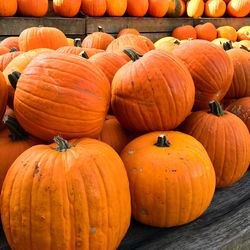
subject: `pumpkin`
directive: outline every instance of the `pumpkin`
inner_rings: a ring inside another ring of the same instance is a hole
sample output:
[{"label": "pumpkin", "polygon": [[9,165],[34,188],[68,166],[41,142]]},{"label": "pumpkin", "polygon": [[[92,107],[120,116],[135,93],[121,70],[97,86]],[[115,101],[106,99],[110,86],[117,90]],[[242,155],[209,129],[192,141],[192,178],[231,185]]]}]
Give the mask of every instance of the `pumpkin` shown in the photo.
[{"label": "pumpkin", "polygon": [[221,101],[220,104],[222,108],[222,109],[226,109],[229,105],[237,100],[238,99],[232,99],[224,97]]},{"label": "pumpkin", "polygon": [[0,56],[10,52],[10,49],[0,44]]},{"label": "pumpkin", "polygon": [[3,73],[4,70],[11,61],[16,57],[23,53],[24,52],[17,51],[15,52],[7,53],[3,55],[0,56],[0,71],[2,71]]},{"label": "pumpkin", "polygon": [[190,17],[197,18],[202,16],[204,11],[204,7],[205,5],[203,0],[191,0],[187,2],[187,15]]},{"label": "pumpkin", "polygon": [[144,132],[158,130],[168,130],[177,127],[191,111],[194,101],[194,84],[190,74],[183,62],[176,57],[166,51],[152,50],[141,57],[131,49],[125,52],[131,57],[132,61],[128,63],[118,70],[114,77],[112,84],[112,100],[111,98],[112,109],[116,117],[123,127],[131,131],[138,132]]},{"label": "pumpkin", "polygon": [[127,170],[130,186],[132,209],[132,214],[134,218],[142,223],[152,226],[161,227],[170,227],[182,225],[191,222],[200,216],[208,207],[211,202],[215,189],[215,173],[210,159],[205,149],[197,140],[190,136],[176,131],[158,131],[149,133],[139,137],[132,141],[122,150],[121,157]]},{"label": "pumpkin", "polygon": [[81,11],[85,14],[89,16],[103,16],[105,14],[107,7],[106,0],[81,0]]},{"label": "pumpkin", "polygon": [[225,38],[218,38],[214,40],[213,39],[212,43],[217,45],[221,47],[222,49],[224,47],[224,43],[225,45],[228,41],[229,43],[229,40]]},{"label": "pumpkin", "polygon": [[126,61],[122,56],[120,56],[112,52],[103,52],[95,55],[90,58],[89,61],[93,62],[95,65],[101,69],[109,80],[110,84],[112,83],[113,78],[115,74],[121,67],[127,63],[127,59]]},{"label": "pumpkin", "polygon": [[[128,180],[124,166],[120,158],[112,148],[102,142],[91,139],[78,139],[67,142],[61,138],[55,137],[56,143],[49,145],[37,145],[29,149],[19,156],[9,170],[3,185],[1,200],[1,214],[3,227],[9,244],[12,249],[24,248],[41,250],[62,248],[67,249],[116,249],[124,236],[130,224],[131,210],[131,205]],[[12,202],[16,204],[14,209]]]},{"label": "pumpkin", "polygon": [[198,110],[207,108],[210,101],[215,100],[213,99],[220,101],[226,94],[229,88],[232,81],[233,75],[233,64],[230,58],[225,51],[220,48],[216,45],[210,42],[203,40],[193,40],[182,44],[173,50],[172,53],[177,56],[184,61],[190,72],[194,81],[196,91],[195,96],[195,100],[194,109]]},{"label": "pumpkin", "polygon": [[218,39],[219,38],[223,38],[233,41],[231,42],[235,42],[237,39],[237,32],[233,27],[229,26],[224,26],[217,28]]},{"label": "pumpkin", "polygon": [[196,25],[195,28],[197,34],[197,38],[200,39],[204,40],[211,41],[215,40],[217,37],[217,30],[213,23],[208,22],[204,24],[202,24]]},{"label": "pumpkin", "polygon": [[160,39],[154,43],[155,48],[162,42],[169,41],[173,42],[177,39],[171,36],[168,37],[164,37]]},{"label": "pumpkin", "polygon": [[83,51],[84,51],[84,48],[80,47],[72,46],[63,46],[56,50],[56,52],[61,53],[71,54],[78,55]]},{"label": "pumpkin", "polygon": [[131,0],[127,0],[127,7],[126,14],[130,16],[141,17],[145,16],[148,10],[149,5],[149,1],[147,0],[136,0],[138,1]]},{"label": "pumpkin", "polygon": [[55,135],[61,135],[67,139],[86,136],[96,138],[100,132],[109,107],[110,99],[110,84],[104,73],[92,63],[82,57],[58,53],[45,53],[38,56],[26,67],[18,81],[15,93],[14,102],[14,108],[17,119],[23,128],[32,135],[50,143]]},{"label": "pumpkin", "polygon": [[61,16],[66,17],[73,17],[78,14],[79,11],[81,6],[81,0],[53,0],[53,8],[55,13]]},{"label": "pumpkin", "polygon": [[226,3],[222,0],[208,0],[205,5],[205,15],[208,17],[221,17],[225,14],[226,10]]},{"label": "pumpkin", "polygon": [[[18,157],[19,155],[29,148],[42,142],[35,138],[28,135],[19,124],[15,118],[10,116],[5,116],[4,119],[5,129],[1,130],[0,133],[0,149],[1,147],[0,154],[0,189],[1,191],[3,182],[8,170],[12,164]],[[8,155],[8,157],[6,157],[6,156],[6,151]]]},{"label": "pumpkin", "polygon": [[118,38],[123,35],[128,34],[140,35],[139,31],[135,30],[137,29],[130,28],[127,28],[123,29],[118,33],[117,38]]},{"label": "pumpkin", "polygon": [[207,151],[213,164],[216,175],[216,187],[223,187],[230,186],[241,178],[247,170],[250,160],[250,143],[249,132],[243,121],[235,115],[229,112],[224,112],[217,101],[213,101],[209,104],[210,108],[210,112],[206,110],[194,112],[189,116],[181,126],[181,131],[194,137],[199,141],[200,141]]},{"label": "pumpkin", "polygon": [[4,76],[3,75],[3,74],[0,70],[0,120],[2,120],[4,114],[6,109],[8,95],[8,91]]},{"label": "pumpkin", "polygon": [[156,49],[155,48],[155,47],[153,43],[148,37],[141,35],[139,35],[139,38],[142,38],[143,40],[147,45],[150,50]]},{"label": "pumpkin", "polygon": [[226,97],[229,98],[238,98],[250,96],[250,56],[249,52],[239,48],[235,48],[227,51],[227,53],[231,59],[233,63],[234,69],[233,79],[230,87],[227,93]]},{"label": "pumpkin", "polygon": [[125,14],[127,7],[127,0],[106,0],[107,8],[107,10],[106,11],[109,16],[123,16]]},{"label": "pumpkin", "polygon": [[184,15],[186,8],[185,4],[183,0],[172,0],[170,1],[169,2],[169,7],[167,12],[166,15],[170,17],[180,17]]},{"label": "pumpkin", "polygon": [[83,52],[87,54],[87,59],[99,53],[101,53],[105,51],[101,49],[89,48],[84,48],[84,52],[83,50],[80,54],[80,56]]},{"label": "pumpkin", "polygon": [[250,96],[246,97],[244,97],[237,100],[227,106],[226,110],[234,114],[240,118],[246,125],[248,129],[249,133],[250,131]]},{"label": "pumpkin", "polygon": [[241,48],[246,49],[247,48],[250,52],[250,40],[242,40],[238,42],[235,42],[231,45],[235,48]]},{"label": "pumpkin", "polygon": [[164,50],[170,52],[181,43],[180,42],[178,39],[173,40],[175,41],[164,41],[158,44],[156,47],[157,50]]},{"label": "pumpkin", "polygon": [[243,26],[245,27],[241,27],[237,32],[237,37],[238,41],[245,40],[250,40],[250,26]]},{"label": "pumpkin", "polygon": [[176,37],[175,38],[180,40],[184,40],[191,39],[189,38],[195,39],[197,38],[197,34],[195,28],[190,25],[183,25],[185,26],[178,27],[174,29],[172,33],[172,37]]},{"label": "pumpkin", "polygon": [[84,39],[82,43],[82,47],[87,48],[92,48],[106,50],[106,49],[110,43],[114,40],[116,39],[111,35],[104,32],[101,26],[98,27],[99,32],[95,32],[91,34],[90,34],[86,37]]},{"label": "pumpkin", "polygon": [[148,9],[148,14],[153,17],[161,17],[165,16],[168,10],[169,6],[169,0],[148,0],[149,4]]},{"label": "pumpkin", "polygon": [[248,0],[232,0],[228,3],[227,8],[227,12],[230,16],[237,17],[244,17],[248,15],[250,11],[250,1]]},{"label": "pumpkin", "polygon": [[42,48],[57,49],[63,46],[67,46],[68,42],[66,37],[63,33],[63,32],[58,29],[51,27],[31,27],[33,28],[28,28],[21,32],[20,36],[19,37],[19,46],[21,51],[27,51],[39,48]]},{"label": "pumpkin", "polygon": [[132,139],[128,132],[122,128],[122,127],[118,121],[115,117],[115,116],[108,115],[105,120],[104,123],[102,130],[98,138],[99,140],[104,142],[111,146],[119,155],[122,150],[130,141]]},{"label": "pumpkin", "polygon": [[42,17],[45,16],[48,10],[48,0],[17,0],[18,4],[18,8],[21,15],[26,16]]},{"label": "pumpkin", "polygon": [[2,40],[0,44],[10,49],[15,48],[18,50],[19,50],[19,38],[17,37],[9,37],[5,38],[4,40]]},{"label": "pumpkin", "polygon": [[67,38],[68,44],[68,46],[74,46],[74,39],[70,38]]},{"label": "pumpkin", "polygon": [[7,0],[9,1],[4,0],[0,0],[0,16],[11,16],[15,15],[18,6],[17,5],[17,0]]}]

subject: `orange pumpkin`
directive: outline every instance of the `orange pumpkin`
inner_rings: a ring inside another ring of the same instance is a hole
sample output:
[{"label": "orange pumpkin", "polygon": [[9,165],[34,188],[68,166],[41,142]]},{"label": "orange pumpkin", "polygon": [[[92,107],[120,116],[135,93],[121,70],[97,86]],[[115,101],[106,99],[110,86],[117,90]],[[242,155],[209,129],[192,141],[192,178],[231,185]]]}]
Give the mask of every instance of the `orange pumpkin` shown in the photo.
[{"label": "orange pumpkin", "polygon": [[196,26],[195,25],[195,29],[197,34],[197,38],[200,39],[204,40],[211,41],[215,40],[217,37],[217,32],[216,28],[213,23],[208,22],[204,24],[200,24]]},{"label": "orange pumpkin", "polygon": [[59,134],[68,139],[85,136],[96,138],[100,132],[109,107],[110,99],[110,84],[104,73],[92,63],[82,57],[58,53],[46,53],[38,56],[26,67],[18,81],[15,93],[14,102],[14,108],[17,119],[23,128],[32,135],[45,141],[50,142],[54,136]]},{"label": "orange pumpkin", "polygon": [[1,45],[2,45],[10,49],[15,48],[18,50],[19,50],[19,38],[17,37],[8,37],[1,41]]},{"label": "orange pumpkin", "polygon": [[4,76],[3,75],[3,74],[0,70],[0,119],[1,121],[5,112],[7,103],[8,95],[8,91]]},{"label": "orange pumpkin", "polygon": [[84,48],[80,47],[72,46],[63,46],[56,50],[56,52],[61,53],[71,54],[78,55],[83,51],[84,51]]},{"label": "orange pumpkin", "polygon": [[172,41],[163,41],[159,43],[156,47],[157,50],[162,50],[170,52],[181,43],[180,42],[178,39],[176,39]]},{"label": "orange pumpkin", "polygon": [[23,53],[24,52],[17,51],[15,52],[13,52],[5,54],[0,56],[0,71],[2,71],[3,73],[4,70],[11,61],[16,57]]},{"label": "orange pumpkin", "polygon": [[10,52],[10,49],[0,44],[0,56]]},{"label": "orange pumpkin", "polygon": [[89,16],[103,16],[105,14],[107,7],[106,0],[81,0],[81,11],[85,14]]},{"label": "orange pumpkin", "polygon": [[250,40],[250,26],[243,26],[245,27],[241,27],[237,32],[237,37],[238,41],[245,40]]},{"label": "orange pumpkin", "polygon": [[141,35],[139,35],[140,39],[141,37],[147,45],[150,50],[156,49],[155,48],[154,44],[148,37]]},{"label": "orange pumpkin", "polygon": [[106,0],[107,5],[107,9],[106,11],[109,16],[123,16],[125,14],[127,7],[127,0]]},{"label": "orange pumpkin", "polygon": [[153,132],[139,137],[129,143],[122,151],[121,156],[127,171],[130,187],[132,207],[132,214],[135,219],[145,224],[158,227],[170,227],[182,225],[191,222],[200,216],[208,207],[212,200],[215,189],[215,173],[210,159],[205,149],[197,140],[190,136],[179,132],[169,131],[163,131],[161,132]]},{"label": "orange pumpkin", "polygon": [[204,7],[205,5],[203,0],[191,0],[187,2],[187,15],[190,17],[197,18],[202,16],[204,11]]},{"label": "orange pumpkin", "polygon": [[173,50],[172,53],[177,56],[184,61],[190,72],[193,78],[195,85],[196,91],[195,98],[195,102],[194,109],[198,110],[207,108],[210,101],[215,100],[220,101],[226,94],[231,84],[233,76],[233,64],[230,58],[225,51],[216,45],[210,42],[203,40],[193,40],[182,44]]},{"label": "orange pumpkin", "polygon": [[182,0],[172,0],[170,1],[169,2],[169,7],[167,12],[166,15],[170,17],[180,17],[184,15],[186,9],[185,2]]},{"label": "orange pumpkin", "polygon": [[230,16],[237,17],[244,17],[248,15],[250,11],[250,1],[248,0],[232,0],[228,3],[227,8],[227,12]]},{"label": "orange pumpkin", "polygon": [[130,16],[141,17],[145,16],[148,10],[149,6],[149,1],[147,0],[136,0],[138,1],[131,0],[127,0],[127,7],[126,14]]},{"label": "orange pumpkin", "polygon": [[140,35],[139,31],[135,30],[137,29],[130,28],[127,28],[123,29],[118,33],[117,38],[118,38],[123,35],[129,34]]},{"label": "orange pumpkin", "polygon": [[73,17],[78,14],[79,11],[81,6],[81,0],[53,0],[53,8],[56,14],[57,14],[64,17]]},{"label": "orange pumpkin", "polygon": [[[56,143],[49,145],[37,145],[24,152],[11,166],[4,182],[1,198],[1,214],[3,227],[9,244],[12,249],[24,248],[41,250],[62,248],[67,249],[77,248],[86,250],[95,249],[117,249],[129,226],[131,215],[131,205],[128,180],[124,166],[117,153],[109,146],[99,141],[91,139],[81,139],[68,141],[55,137]],[[15,202],[15,209],[12,209],[12,202]]]},{"label": "orange pumpkin", "polygon": [[233,27],[229,26],[224,26],[217,28],[218,39],[219,38],[223,38],[233,41],[231,42],[235,42],[237,39],[237,32]]},{"label": "orange pumpkin", "polygon": [[195,39],[197,38],[197,34],[195,28],[190,25],[183,25],[185,26],[178,27],[174,29],[172,33],[172,37],[176,37],[174,38],[181,40],[186,40],[191,39],[189,38]]},{"label": "orange pumpkin", "polygon": [[128,50],[127,53],[131,57],[132,61],[123,66],[115,75],[112,84],[112,98],[111,102],[113,112],[123,127],[131,131],[140,132],[144,132],[158,130],[168,130],[177,127],[185,118],[190,112],[192,108],[194,100],[194,84],[191,75],[181,60],[166,51],[152,50],[141,57],[135,52]]},{"label": "orange pumpkin", "polygon": [[155,17],[161,17],[165,16],[168,10],[169,6],[169,0],[149,0],[148,13],[150,16]]},{"label": "orange pumpkin", "polygon": [[216,187],[223,187],[230,186],[241,178],[247,170],[250,162],[250,143],[249,132],[243,121],[235,115],[229,112],[224,112],[217,101],[213,101],[209,104],[211,109],[208,113],[206,110],[202,111],[194,112],[185,120],[181,127],[181,131],[194,137],[199,141],[200,141],[207,151],[213,164],[216,175]]},{"label": "orange pumpkin", "polygon": [[225,14],[226,10],[226,3],[222,0],[208,0],[205,5],[205,15],[209,17],[221,17]]},{"label": "orange pumpkin", "polygon": [[24,16],[29,16],[40,17],[45,16],[48,10],[48,0],[17,0],[18,4],[18,8],[20,13]]},{"label": "orange pumpkin", "polygon": [[11,16],[15,15],[15,14],[17,10],[17,0],[0,0],[0,16]]}]

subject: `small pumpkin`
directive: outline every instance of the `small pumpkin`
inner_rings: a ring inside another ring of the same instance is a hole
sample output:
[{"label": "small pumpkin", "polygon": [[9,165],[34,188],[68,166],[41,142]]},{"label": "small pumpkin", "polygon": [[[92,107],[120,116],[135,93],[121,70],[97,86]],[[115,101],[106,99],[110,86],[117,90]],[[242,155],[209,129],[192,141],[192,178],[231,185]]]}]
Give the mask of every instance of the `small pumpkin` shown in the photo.
[{"label": "small pumpkin", "polygon": [[245,40],[250,40],[250,26],[243,26],[245,27],[241,27],[237,32],[237,39],[238,41]]},{"label": "small pumpkin", "polygon": [[209,155],[214,167],[216,175],[216,187],[226,187],[231,185],[239,180],[244,175],[248,168],[250,160],[250,143],[249,132],[243,121],[235,115],[229,112],[224,112],[217,101],[212,101],[210,104],[210,111],[205,110],[192,113],[181,126],[181,131],[192,136],[202,143]]},{"label": "small pumpkin", "polygon": [[4,70],[11,61],[16,57],[23,53],[24,52],[17,51],[15,52],[7,53],[0,56],[0,71],[2,71],[3,73]]},{"label": "small pumpkin", "polygon": [[125,14],[127,7],[127,0],[106,0],[107,5],[107,9],[106,11],[109,16],[123,16]]},{"label": "small pumpkin", "polygon": [[169,6],[169,0],[148,0],[149,4],[148,9],[148,14],[153,17],[161,17],[165,16],[168,10]]},{"label": "small pumpkin", "polygon": [[9,16],[14,16],[16,13],[18,5],[17,4],[17,0],[0,0],[0,16],[6,17]]},{"label": "small pumpkin", "polygon": [[3,73],[0,70],[0,119],[1,121],[5,112],[7,103],[8,95],[8,90],[5,80]]},{"label": "small pumpkin", "polygon": [[191,222],[200,216],[208,207],[212,200],[215,189],[215,173],[210,159],[204,147],[194,138],[181,132],[167,131],[160,131],[146,134],[137,138],[132,141],[122,150],[121,157],[127,170],[130,186],[132,209],[132,214],[135,219],[145,224],[158,227],[170,227],[182,225]]},{"label": "small pumpkin", "polygon": [[68,46],[74,46],[74,39],[70,38],[67,38],[68,44]]},{"label": "small pumpkin", "polygon": [[149,6],[149,1],[147,0],[139,0],[135,1],[133,0],[127,0],[127,9],[126,11],[127,15],[137,17],[141,17],[145,16],[148,10]]},{"label": "small pumpkin", "polygon": [[78,14],[79,11],[81,6],[81,0],[53,0],[53,8],[55,13],[61,16],[66,17],[73,17]]},{"label": "small pumpkin", "polygon": [[214,40],[213,39],[212,43],[217,45],[221,47],[222,48],[225,46],[223,45],[229,42],[229,40],[225,38],[218,38]]},{"label": "small pumpkin", "polygon": [[18,4],[18,9],[21,14],[21,15],[26,16],[42,17],[45,16],[48,10],[48,0],[17,0]]},{"label": "small pumpkin", "polygon": [[208,23],[196,25],[195,28],[197,34],[197,38],[200,39],[204,40],[211,41],[215,40],[217,37],[217,30],[213,23],[209,22],[206,22]]},{"label": "small pumpkin", "polygon": [[154,45],[156,47],[162,42],[169,41],[173,42],[177,39],[171,36],[167,36],[169,37],[164,37],[155,42]]},{"label": "small pumpkin", "polygon": [[18,50],[19,50],[19,38],[17,37],[7,37],[9,38],[4,38],[6,39],[2,40],[0,44],[10,49],[15,48]]},{"label": "small pumpkin", "polygon": [[248,15],[250,11],[250,1],[248,0],[232,0],[228,3],[227,8],[227,12],[230,16],[237,17],[244,17]]},{"label": "small pumpkin", "polygon": [[187,2],[187,15],[190,17],[197,18],[202,16],[204,11],[204,7],[205,5],[203,0],[191,0]]},{"label": "small pumpkin", "polygon": [[225,14],[226,10],[226,3],[222,0],[208,0],[205,5],[205,15],[208,17],[221,17]]},{"label": "small pumpkin", "polygon": [[118,38],[123,35],[128,34],[140,35],[140,32],[137,30],[133,28],[124,28],[126,29],[123,29],[118,33],[117,38]]},{"label": "small pumpkin", "polygon": [[182,0],[172,0],[170,1],[169,2],[169,7],[167,12],[166,15],[170,17],[180,17],[184,15],[186,9],[185,2]]},{"label": "small pumpkin", "polygon": [[195,28],[190,25],[183,25],[185,26],[178,27],[174,29],[172,33],[172,37],[174,37],[179,40],[186,40],[191,39],[189,38],[195,39],[197,38],[197,34]]},{"label": "small pumpkin", "polygon": [[170,52],[176,47],[179,45],[180,45],[180,41],[177,39],[173,40],[175,41],[164,41],[158,44],[156,47],[157,50],[162,50]]},{"label": "small pumpkin", "polygon": [[229,26],[222,26],[218,28],[217,29],[218,38],[223,38],[233,41],[231,42],[235,42],[237,39],[237,32],[233,27]]},{"label": "small pumpkin", "polygon": [[231,45],[235,48],[241,48],[245,49],[245,48],[249,50],[250,52],[250,40],[242,40],[238,42],[235,42]]},{"label": "small pumpkin", "polygon": [[88,16],[103,16],[105,13],[107,9],[107,5],[106,0],[81,0],[81,11]]}]

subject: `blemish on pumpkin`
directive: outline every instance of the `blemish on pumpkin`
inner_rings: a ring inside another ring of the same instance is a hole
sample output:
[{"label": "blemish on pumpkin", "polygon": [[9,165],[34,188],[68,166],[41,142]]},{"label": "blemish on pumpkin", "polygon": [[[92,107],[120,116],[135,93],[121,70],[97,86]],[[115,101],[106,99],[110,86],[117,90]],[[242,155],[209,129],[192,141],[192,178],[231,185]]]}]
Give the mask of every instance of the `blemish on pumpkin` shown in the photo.
[{"label": "blemish on pumpkin", "polygon": [[140,172],[144,171],[142,170],[144,169],[140,168]]},{"label": "blemish on pumpkin", "polygon": [[34,177],[39,173],[39,169],[40,163],[38,163],[35,167],[34,173],[33,176]]},{"label": "blemish on pumpkin", "polygon": [[152,91],[154,91],[154,88],[152,86]]},{"label": "blemish on pumpkin", "polygon": [[44,218],[46,217],[42,216],[39,218],[43,221],[46,219]]},{"label": "blemish on pumpkin", "polygon": [[148,211],[144,209],[142,209],[141,212],[143,214],[148,215]]},{"label": "blemish on pumpkin", "polygon": [[195,93],[197,95],[201,95],[202,92],[197,90]]},{"label": "blemish on pumpkin", "polygon": [[220,90],[216,95],[216,96],[220,96],[222,92],[222,90]]},{"label": "blemish on pumpkin", "polygon": [[79,241],[77,242],[76,243],[77,247],[81,247],[82,243]]},{"label": "blemish on pumpkin", "polygon": [[96,227],[90,227],[90,232],[96,232]]},{"label": "blemish on pumpkin", "polygon": [[180,157],[180,160],[184,160],[184,158]]},{"label": "blemish on pumpkin", "polygon": [[132,169],[133,172],[136,172],[136,169]]},{"label": "blemish on pumpkin", "polygon": [[133,150],[129,151],[128,152],[129,155],[134,154],[135,151]]},{"label": "blemish on pumpkin", "polygon": [[134,84],[135,84],[133,80],[131,83],[134,88]]},{"label": "blemish on pumpkin", "polygon": [[42,176],[41,172],[38,178],[38,180],[39,182]]},{"label": "blemish on pumpkin", "polygon": [[177,170],[171,170],[171,172],[177,172]]}]

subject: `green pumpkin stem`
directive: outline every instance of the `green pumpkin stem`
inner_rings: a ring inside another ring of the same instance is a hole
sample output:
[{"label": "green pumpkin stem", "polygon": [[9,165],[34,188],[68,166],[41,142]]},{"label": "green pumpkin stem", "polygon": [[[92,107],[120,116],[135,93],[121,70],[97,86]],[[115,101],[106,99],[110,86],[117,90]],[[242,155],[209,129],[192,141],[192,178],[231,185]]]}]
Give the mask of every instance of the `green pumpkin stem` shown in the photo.
[{"label": "green pumpkin stem", "polygon": [[170,147],[171,144],[170,143],[166,138],[166,135],[162,134],[163,135],[159,135],[157,141],[154,145],[158,147]]},{"label": "green pumpkin stem", "polygon": [[81,38],[75,38],[74,41],[74,46],[77,47],[82,47],[81,42]]},{"label": "green pumpkin stem", "polygon": [[23,140],[27,140],[29,139],[29,135],[21,126],[15,118],[11,116],[7,115],[3,118],[3,121],[6,126],[10,132],[10,134],[9,136],[13,142]]},{"label": "green pumpkin stem", "polygon": [[180,44],[180,40],[176,39],[176,41],[175,39],[173,43],[179,45]]},{"label": "green pumpkin stem", "polygon": [[212,114],[217,116],[219,117],[225,115],[225,113],[222,108],[220,104],[219,104],[217,100],[214,100],[210,102],[209,105],[210,109],[209,113],[213,113]]},{"label": "green pumpkin stem", "polygon": [[10,53],[19,51],[17,49],[13,47],[12,49],[11,47]]},{"label": "green pumpkin stem", "polygon": [[243,49],[249,52],[250,52],[250,51],[246,46],[242,45],[240,45],[240,49]]},{"label": "green pumpkin stem", "polygon": [[130,57],[133,62],[134,62],[144,56],[140,54],[131,49],[124,49],[123,52]]},{"label": "green pumpkin stem", "polygon": [[104,31],[102,26],[98,26],[98,32],[104,32]]},{"label": "green pumpkin stem", "polygon": [[66,140],[59,136],[55,136],[57,137],[54,137],[54,141],[58,146],[59,147],[53,149],[60,152],[65,152],[69,149],[73,147],[75,147],[75,145],[69,145],[67,140]]},{"label": "green pumpkin stem", "polygon": [[21,73],[16,71],[12,72],[12,73],[8,75],[8,78],[12,87],[15,89],[16,89],[17,83],[21,75]]},{"label": "green pumpkin stem", "polygon": [[225,51],[229,50],[233,48],[232,43],[232,41],[230,40],[227,41],[223,43],[223,48]]},{"label": "green pumpkin stem", "polygon": [[80,54],[80,56],[86,59],[90,59],[89,58],[86,52],[84,51],[83,50]]}]

